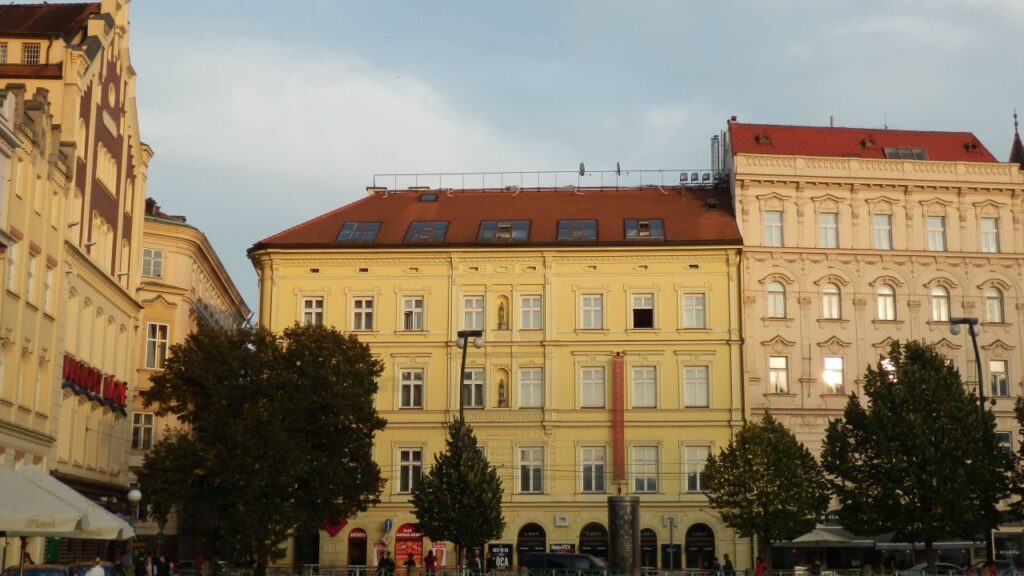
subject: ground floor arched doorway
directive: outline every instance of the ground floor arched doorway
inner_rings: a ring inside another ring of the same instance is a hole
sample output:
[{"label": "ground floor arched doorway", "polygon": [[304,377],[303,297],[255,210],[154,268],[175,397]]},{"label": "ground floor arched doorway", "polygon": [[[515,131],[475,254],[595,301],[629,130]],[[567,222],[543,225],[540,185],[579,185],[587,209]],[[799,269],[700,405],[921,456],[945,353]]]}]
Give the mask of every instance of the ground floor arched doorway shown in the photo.
[{"label": "ground floor arched doorway", "polygon": [[607,561],[609,557],[608,542],[608,531],[602,524],[595,522],[584,525],[580,532],[578,549],[580,553],[589,554]]},{"label": "ground floor arched doorway", "polygon": [[523,554],[537,552],[542,553],[546,551],[546,533],[543,527],[535,523],[528,523],[521,527],[518,533],[516,546],[517,554],[517,565],[521,565]]},{"label": "ground floor arched doorway", "polygon": [[700,523],[690,526],[687,530],[685,536],[685,553],[686,569],[703,569],[710,566],[715,555],[715,539],[713,530],[705,524]]},{"label": "ground floor arched doorway", "polygon": [[367,566],[367,534],[365,530],[360,528],[354,528],[349,532],[348,539],[348,565],[357,566]]},{"label": "ground floor arched doorway", "polygon": [[643,528],[640,534],[640,567],[645,568],[657,569],[657,560],[658,548],[657,535],[655,531],[649,528]]},{"label": "ground floor arched doorway", "polygon": [[395,550],[394,561],[399,566],[403,566],[411,556],[417,567],[423,567],[423,534],[412,524],[403,524],[395,531]]},{"label": "ground floor arched doorway", "polygon": [[318,529],[306,527],[298,528],[294,537],[294,559],[293,563],[296,565],[316,565],[320,563],[320,533]]}]

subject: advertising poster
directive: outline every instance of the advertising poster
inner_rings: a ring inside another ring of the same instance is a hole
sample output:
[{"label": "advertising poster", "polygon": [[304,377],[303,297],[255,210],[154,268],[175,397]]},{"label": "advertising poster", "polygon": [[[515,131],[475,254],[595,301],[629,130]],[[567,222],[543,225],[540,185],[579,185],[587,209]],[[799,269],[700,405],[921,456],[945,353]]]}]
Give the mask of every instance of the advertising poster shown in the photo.
[{"label": "advertising poster", "polygon": [[507,543],[494,543],[488,545],[488,551],[493,557],[496,563],[497,569],[502,570],[511,569],[512,557],[512,545]]},{"label": "advertising poster", "polygon": [[431,547],[437,560],[436,567],[441,568],[446,567],[446,561],[447,543],[443,542],[432,542]]},{"label": "advertising poster", "polygon": [[384,555],[387,546],[383,543],[373,543],[373,554],[371,560],[373,566],[379,566],[379,561]]},{"label": "advertising poster", "polygon": [[394,559],[397,566],[400,567],[404,566],[410,555],[411,555],[417,567],[423,567],[423,538],[422,533],[411,524],[404,524],[397,529],[395,536],[395,550]]},{"label": "advertising poster", "polygon": [[552,553],[575,553],[576,547],[575,543],[549,543],[549,551]]}]

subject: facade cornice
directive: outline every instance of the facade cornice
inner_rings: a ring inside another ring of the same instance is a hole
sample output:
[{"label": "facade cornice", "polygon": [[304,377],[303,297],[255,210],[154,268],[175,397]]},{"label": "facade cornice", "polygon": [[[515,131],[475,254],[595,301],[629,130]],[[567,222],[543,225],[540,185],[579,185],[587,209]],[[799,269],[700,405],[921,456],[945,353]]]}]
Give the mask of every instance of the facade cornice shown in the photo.
[{"label": "facade cornice", "polygon": [[65,255],[64,262],[70,272],[77,275],[127,314],[134,317],[138,311],[142,309],[142,304],[129,295],[122,287],[95,265],[89,257],[80,252],[76,246],[69,241],[65,241]]},{"label": "facade cornice", "polygon": [[56,442],[56,438],[50,435],[37,432],[33,430],[22,427],[8,420],[0,419],[0,436],[8,436],[18,438],[27,442],[42,446],[47,447]]}]

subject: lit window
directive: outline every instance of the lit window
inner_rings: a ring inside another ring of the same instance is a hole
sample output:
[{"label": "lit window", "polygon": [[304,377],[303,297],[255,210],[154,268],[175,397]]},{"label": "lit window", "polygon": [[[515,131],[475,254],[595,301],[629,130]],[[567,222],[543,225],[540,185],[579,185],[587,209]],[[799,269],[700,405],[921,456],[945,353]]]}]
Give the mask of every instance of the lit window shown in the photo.
[{"label": "lit window", "polygon": [[644,366],[642,367],[633,367],[632,372],[633,398],[633,408],[656,408],[657,404],[657,390],[656,371],[654,366]]},{"label": "lit window", "polygon": [[946,251],[945,221],[945,217],[941,216],[927,216],[927,250],[932,251]]},{"label": "lit window", "polygon": [[658,448],[655,446],[636,446],[632,448],[633,487],[633,491],[639,493],[653,493],[658,491]]},{"label": "lit window", "polygon": [[405,369],[400,371],[400,408],[423,408],[423,387],[424,375],[422,369]]},{"label": "lit window", "polygon": [[324,321],[324,297],[311,297],[309,298],[303,298],[303,325],[307,325],[322,326]]},{"label": "lit window", "polygon": [[597,241],[597,220],[559,220],[557,236],[558,241]]},{"label": "lit window", "polygon": [[636,294],[632,296],[632,327],[640,329],[649,329],[654,328],[654,298],[653,294]]},{"label": "lit window", "polygon": [[148,323],[147,330],[146,368],[155,369],[163,369],[167,358],[169,325],[165,324],[153,323]]},{"label": "lit window", "polygon": [[877,290],[877,320],[891,321],[896,319],[895,308],[895,291],[893,287],[886,284],[881,284]]},{"label": "lit window", "polygon": [[448,222],[444,221],[417,221],[411,223],[404,241],[409,242],[431,243],[443,241],[446,233]]},{"label": "lit window", "polygon": [[520,308],[521,314],[521,329],[540,329],[542,326],[542,309],[541,304],[542,300],[540,295],[523,295],[520,300],[521,304]]},{"label": "lit window", "polygon": [[482,330],[484,327],[484,300],[483,296],[467,296],[463,298],[464,322],[464,329],[473,330]]},{"label": "lit window", "polygon": [[984,290],[985,300],[986,322],[993,323],[1003,323],[1005,320],[1003,294],[999,288],[994,287],[990,287]]},{"label": "lit window", "polygon": [[495,242],[524,242],[528,240],[530,228],[530,222],[526,220],[514,220],[502,221],[486,220],[481,222],[478,235],[478,241]]},{"label": "lit window", "polygon": [[606,489],[605,487],[606,463],[606,451],[605,447],[582,447],[581,452],[582,482],[582,491],[589,493],[604,493]]},{"label": "lit window", "polygon": [[819,228],[819,247],[824,248],[838,248],[838,213],[832,213],[824,212],[818,214]]},{"label": "lit window", "polygon": [[766,307],[767,317],[772,318],[786,318],[786,298],[785,287],[779,282],[775,281],[768,284],[766,288]]},{"label": "lit window", "polygon": [[788,394],[788,357],[784,356],[771,356],[769,359],[769,381],[770,393],[777,394]]},{"label": "lit window", "polygon": [[875,214],[873,217],[873,248],[879,250],[892,250],[892,226],[891,215],[887,214]]},{"label": "lit window", "polygon": [[1009,383],[1007,369],[1007,361],[1003,360],[989,360],[990,386],[990,394],[994,397],[1005,397],[1009,396]]},{"label": "lit window", "polygon": [[22,43],[22,64],[27,65],[36,65],[40,63],[41,45],[38,43]]},{"label": "lit window", "polygon": [[352,330],[357,331],[372,331],[374,328],[374,301],[373,297],[358,297],[353,299],[353,321]]},{"label": "lit window", "polygon": [[684,368],[684,407],[692,407],[705,408],[709,406],[709,368],[706,366],[689,366]]},{"label": "lit window", "polygon": [[605,370],[603,367],[587,367],[581,369],[581,408],[603,408],[605,404]]},{"label": "lit window", "polygon": [[525,447],[519,449],[520,471],[520,493],[543,493],[543,448],[539,447]]},{"label": "lit window", "polygon": [[374,222],[345,222],[336,239],[339,242],[369,243],[374,241],[378,232],[380,227],[380,223]]},{"label": "lit window", "polygon": [[581,295],[581,329],[603,329],[603,295],[597,294]]},{"label": "lit window", "polygon": [[419,481],[422,470],[422,451],[419,449],[403,449],[399,451],[399,462],[400,466],[399,475],[399,493],[411,493]]},{"label": "lit window", "polygon": [[702,329],[706,328],[706,311],[705,294],[684,294],[683,299],[683,329]]},{"label": "lit window", "polygon": [[154,417],[154,413],[147,413],[135,412],[133,416],[132,443],[130,447],[134,450],[151,450],[153,443],[153,437]]},{"label": "lit window", "polygon": [[525,368],[519,370],[519,382],[520,386],[519,405],[522,408],[538,408],[543,407],[543,371],[539,368]]},{"label": "lit window", "polygon": [[421,331],[424,327],[424,300],[422,296],[415,296],[413,297],[407,297],[403,298],[403,330],[412,331]]},{"label": "lit window", "polygon": [[939,286],[931,288],[931,317],[932,321],[943,322],[948,322],[950,315],[950,297],[949,292],[945,287]]},{"label": "lit window", "polygon": [[625,238],[628,240],[664,240],[664,232],[663,221],[659,219],[642,220],[628,219],[625,222]]},{"label": "lit window", "polygon": [[162,269],[163,251],[144,247],[143,254],[142,276],[151,277],[162,277]]},{"label": "lit window", "polygon": [[710,446],[686,446],[684,449],[684,460],[686,483],[686,492],[701,492],[707,489],[703,480],[703,474],[710,452]]},{"label": "lit window", "polygon": [[780,211],[766,211],[763,213],[764,223],[764,245],[767,246],[779,247],[783,246],[783,213]]},{"label": "lit window", "polygon": [[844,357],[828,356],[824,358],[823,380],[826,386],[826,393],[835,394],[844,394]]},{"label": "lit window", "polygon": [[484,408],[485,404],[484,399],[484,370],[481,368],[467,368],[464,374],[462,397],[465,408]]},{"label": "lit window", "polygon": [[981,239],[981,251],[988,253],[1000,253],[999,233],[998,218],[990,217],[984,217],[980,219]]}]

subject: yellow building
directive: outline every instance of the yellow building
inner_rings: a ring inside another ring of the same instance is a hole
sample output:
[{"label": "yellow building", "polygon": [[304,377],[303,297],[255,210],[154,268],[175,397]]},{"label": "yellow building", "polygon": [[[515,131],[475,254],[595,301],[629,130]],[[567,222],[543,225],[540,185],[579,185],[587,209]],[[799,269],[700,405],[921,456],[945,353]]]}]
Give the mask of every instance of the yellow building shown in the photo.
[{"label": "yellow building", "polygon": [[[249,317],[250,312],[205,234],[187,223],[185,217],[163,213],[153,199],[147,199],[143,229],[141,270],[142,276],[138,297],[143,306],[135,365],[138,371],[138,393],[147,390],[150,384],[150,377],[162,369],[170,346],[184,342],[188,335],[204,324],[225,327],[242,325]],[[144,407],[140,394],[135,394],[133,400],[130,466],[134,471],[141,468],[146,452],[162,439],[167,427],[180,428],[181,424],[172,416],[156,416],[157,406]],[[138,534],[153,550],[157,538],[167,538],[161,549],[178,558],[192,557],[178,555],[178,527],[172,518],[162,532],[155,522],[143,521],[137,525]]]},{"label": "yellow building", "polygon": [[[506,528],[496,552],[571,548],[607,557],[607,496],[618,494],[640,496],[643,565],[667,567],[694,566],[726,553],[748,567],[750,545],[724,526],[701,492],[701,472],[708,453],[725,445],[744,420],[740,365],[740,237],[726,195],[711,188],[651,187],[620,189],[391,190],[371,188],[366,198],[256,243],[249,252],[260,279],[259,323],[277,332],[296,322],[322,323],[359,336],[385,364],[375,405],[389,424],[376,438],[375,457],[388,480],[380,506],[296,544],[287,562],[370,565],[385,546],[398,558],[430,548],[414,529],[409,493],[418,476],[444,448],[444,423],[457,415],[460,403],[458,329],[482,329],[486,345],[468,350],[463,395],[467,416],[503,481]],[[687,542],[685,558],[670,558],[668,546]]]}]

